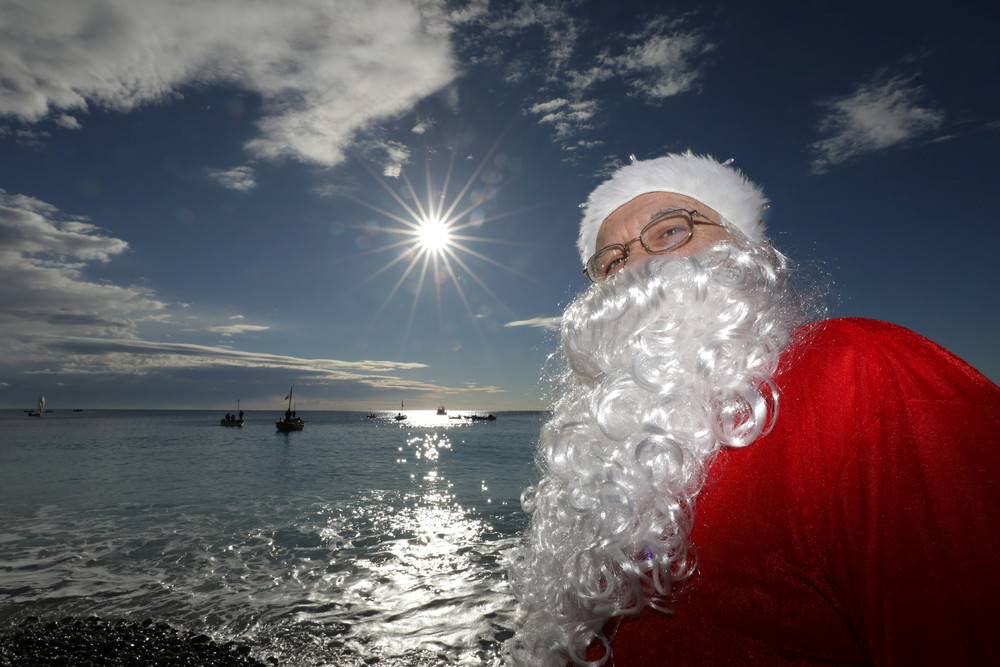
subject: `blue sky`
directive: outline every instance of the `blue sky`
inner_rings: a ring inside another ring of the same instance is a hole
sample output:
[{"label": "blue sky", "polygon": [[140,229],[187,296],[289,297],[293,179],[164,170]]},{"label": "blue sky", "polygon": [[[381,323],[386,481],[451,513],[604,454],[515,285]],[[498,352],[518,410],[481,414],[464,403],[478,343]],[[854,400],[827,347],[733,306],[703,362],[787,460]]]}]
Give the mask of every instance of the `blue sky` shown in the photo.
[{"label": "blue sky", "polygon": [[[410,408],[494,409],[545,408],[541,367],[557,341],[548,325],[586,284],[574,248],[580,201],[616,164],[688,148],[733,161],[764,188],[773,203],[767,222],[771,239],[810,275],[832,286],[831,315],[881,318],[915,329],[1000,381],[1000,316],[996,294],[997,176],[1000,134],[997,10],[988,3],[441,2],[434,0],[189,0],[0,0],[0,407],[31,407],[43,393],[50,407],[234,408],[279,409],[292,384],[299,409],[393,409],[403,399]],[[429,251],[414,229],[425,218],[445,218],[452,240],[444,253]]]}]

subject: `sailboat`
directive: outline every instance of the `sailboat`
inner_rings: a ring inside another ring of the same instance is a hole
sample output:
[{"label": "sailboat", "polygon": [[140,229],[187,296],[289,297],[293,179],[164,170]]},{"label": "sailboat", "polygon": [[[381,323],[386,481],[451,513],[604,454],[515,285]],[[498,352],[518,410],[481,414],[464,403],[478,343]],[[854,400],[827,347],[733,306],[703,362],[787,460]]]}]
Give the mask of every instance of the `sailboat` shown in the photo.
[{"label": "sailboat", "polygon": [[244,424],[243,412],[240,408],[240,402],[238,398],[237,405],[237,413],[232,414],[228,414],[220,420],[220,425],[227,427],[242,427]]},{"label": "sailboat", "polygon": [[45,404],[45,397],[42,395],[39,399],[37,412],[29,412],[28,416],[40,417],[43,413]]},{"label": "sailboat", "polygon": [[407,419],[407,416],[401,412],[404,406],[404,404],[402,400],[401,401],[401,410],[395,417],[396,420],[399,421]]},{"label": "sailboat", "polygon": [[305,423],[300,417],[295,416],[292,406],[293,388],[290,388],[289,394],[285,397],[288,401],[288,407],[285,413],[284,419],[276,422],[276,427],[279,432],[300,431],[304,429]]}]

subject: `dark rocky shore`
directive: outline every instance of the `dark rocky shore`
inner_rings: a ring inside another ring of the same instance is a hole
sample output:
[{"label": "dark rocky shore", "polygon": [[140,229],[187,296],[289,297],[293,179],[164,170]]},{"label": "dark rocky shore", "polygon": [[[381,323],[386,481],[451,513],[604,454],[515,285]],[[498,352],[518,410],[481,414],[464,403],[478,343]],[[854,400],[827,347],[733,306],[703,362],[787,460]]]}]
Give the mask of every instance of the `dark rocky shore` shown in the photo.
[{"label": "dark rocky shore", "polygon": [[278,664],[274,657],[262,662],[252,657],[250,645],[234,642],[220,644],[204,634],[191,633],[151,619],[138,622],[123,620],[105,620],[94,617],[84,618],[69,617],[58,621],[43,621],[33,616],[20,623],[0,629],[0,667],[60,666],[67,667],[271,667]]}]

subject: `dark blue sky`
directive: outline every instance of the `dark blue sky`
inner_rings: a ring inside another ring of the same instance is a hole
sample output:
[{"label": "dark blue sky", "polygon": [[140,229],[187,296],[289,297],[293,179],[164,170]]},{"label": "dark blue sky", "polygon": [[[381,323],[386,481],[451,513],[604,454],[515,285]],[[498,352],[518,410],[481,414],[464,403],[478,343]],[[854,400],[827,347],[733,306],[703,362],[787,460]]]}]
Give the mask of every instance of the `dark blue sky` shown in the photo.
[{"label": "dark blue sky", "polygon": [[[628,159],[687,149],[733,159],[772,198],[768,234],[810,276],[831,287],[831,315],[877,317],[907,326],[950,348],[996,381],[1000,378],[994,249],[998,246],[995,163],[999,150],[997,12],[985,3],[776,3],[762,10],[760,3],[442,2],[311,0],[292,2],[201,0],[179,7],[163,0],[0,0],[0,407],[29,407],[44,393],[50,407],[225,407],[279,408],[289,385],[295,385],[299,409],[390,409],[404,398],[409,406],[497,409],[545,407],[539,373],[556,337],[544,327],[585,284],[574,248],[579,203],[610,169]],[[423,251],[413,226],[434,212],[450,215],[452,245],[442,256]]]}]

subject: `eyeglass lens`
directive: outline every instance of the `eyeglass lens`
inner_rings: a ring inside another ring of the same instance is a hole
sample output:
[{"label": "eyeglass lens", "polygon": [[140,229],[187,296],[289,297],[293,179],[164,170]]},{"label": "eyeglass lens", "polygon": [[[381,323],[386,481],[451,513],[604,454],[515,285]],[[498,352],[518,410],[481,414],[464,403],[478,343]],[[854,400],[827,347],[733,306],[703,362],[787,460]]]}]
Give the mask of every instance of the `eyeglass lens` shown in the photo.
[{"label": "eyeglass lens", "polygon": [[[669,212],[654,220],[641,231],[640,236],[632,241],[639,240],[649,253],[658,254],[668,252],[684,243],[691,235],[693,228],[692,218],[687,211],[679,210]],[[601,249],[587,263],[587,273],[594,279],[604,279],[617,272],[626,265],[629,252],[624,244],[613,244]]]}]

